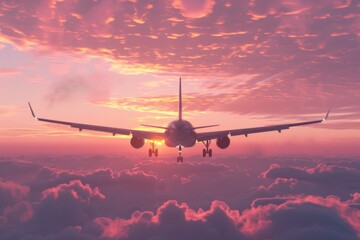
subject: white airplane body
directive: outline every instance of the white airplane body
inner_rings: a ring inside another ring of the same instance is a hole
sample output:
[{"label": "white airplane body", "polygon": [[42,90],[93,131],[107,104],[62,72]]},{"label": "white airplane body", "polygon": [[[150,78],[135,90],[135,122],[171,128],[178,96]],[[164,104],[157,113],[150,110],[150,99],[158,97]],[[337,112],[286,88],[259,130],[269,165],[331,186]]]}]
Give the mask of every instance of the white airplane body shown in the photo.
[{"label": "white airplane body", "polygon": [[67,125],[73,128],[78,128],[81,132],[83,129],[111,133],[114,135],[133,135],[130,142],[133,147],[138,149],[144,146],[146,139],[151,141],[151,147],[149,150],[149,157],[153,156],[158,157],[158,149],[155,148],[155,141],[163,141],[167,147],[174,147],[178,148],[179,152],[177,159],[178,162],[183,162],[182,151],[182,147],[193,147],[198,142],[202,142],[205,147],[203,150],[203,157],[212,156],[212,151],[209,147],[212,140],[216,139],[216,145],[221,149],[227,148],[230,144],[230,140],[229,136],[245,135],[246,137],[250,134],[263,132],[276,131],[280,132],[291,127],[320,123],[326,120],[329,117],[330,107],[324,119],[318,120],[269,126],[250,128],[246,128],[208,132],[196,133],[195,129],[203,128],[214,127],[219,125],[212,125],[196,127],[193,127],[190,122],[182,119],[182,96],[181,77],[179,83],[179,102],[178,119],[169,123],[167,127],[148,125],[141,125],[143,126],[164,129],[163,133],[148,131],[135,130],[109,127],[62,121],[41,118],[37,118],[29,102],[30,110],[34,118],[40,121],[48,122],[58,124]]}]

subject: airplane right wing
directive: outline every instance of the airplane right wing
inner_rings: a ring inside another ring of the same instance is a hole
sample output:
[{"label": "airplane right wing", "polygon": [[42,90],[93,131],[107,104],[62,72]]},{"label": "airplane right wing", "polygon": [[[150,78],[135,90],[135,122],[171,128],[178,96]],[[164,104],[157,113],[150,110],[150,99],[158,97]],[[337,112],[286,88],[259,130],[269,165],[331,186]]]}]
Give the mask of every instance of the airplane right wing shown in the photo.
[{"label": "airplane right wing", "polygon": [[56,124],[67,125],[73,128],[75,128],[79,129],[79,131],[85,130],[89,130],[103,132],[111,133],[114,137],[116,134],[123,135],[130,135],[141,138],[152,140],[160,140],[164,139],[164,133],[146,131],[118,128],[103,126],[94,125],[86,124],[71,122],[55,120],[35,117],[36,116],[32,108],[30,103],[28,103],[31,112],[33,117],[39,121],[49,122],[52,123]]},{"label": "airplane right wing", "polygon": [[232,136],[245,135],[247,138],[247,135],[251,134],[264,132],[275,131],[281,132],[283,130],[289,129],[289,128],[297,126],[313,124],[320,123],[324,121],[328,118],[330,111],[330,107],[326,115],[323,119],[311,121],[303,122],[292,123],[288,124],[274,125],[261,127],[249,128],[237,129],[218,131],[211,132],[197,133],[197,142],[210,140],[225,137],[229,136],[228,135]]}]

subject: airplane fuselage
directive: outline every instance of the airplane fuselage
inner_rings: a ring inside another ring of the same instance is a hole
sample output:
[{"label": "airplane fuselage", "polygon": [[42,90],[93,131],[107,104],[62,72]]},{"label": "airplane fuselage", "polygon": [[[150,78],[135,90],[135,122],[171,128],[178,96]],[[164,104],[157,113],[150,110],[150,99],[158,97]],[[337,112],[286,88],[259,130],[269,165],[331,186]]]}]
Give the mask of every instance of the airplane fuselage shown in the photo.
[{"label": "airplane fuselage", "polygon": [[170,122],[165,133],[165,142],[166,146],[171,147],[177,147],[180,145],[184,147],[191,147],[195,145],[196,141],[196,134],[193,127],[190,122],[183,120],[178,120]]}]

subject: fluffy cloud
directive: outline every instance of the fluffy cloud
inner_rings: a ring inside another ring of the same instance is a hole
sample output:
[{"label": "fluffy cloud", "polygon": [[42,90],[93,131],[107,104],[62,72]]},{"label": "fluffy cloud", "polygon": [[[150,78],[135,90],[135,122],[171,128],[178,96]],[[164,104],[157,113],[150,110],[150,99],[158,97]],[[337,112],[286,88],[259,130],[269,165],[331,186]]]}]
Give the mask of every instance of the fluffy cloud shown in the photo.
[{"label": "fluffy cloud", "polygon": [[[199,162],[198,158],[194,158],[181,165],[162,159],[155,161],[139,161],[124,159],[117,171],[108,168],[98,169],[96,165],[88,164],[88,170],[65,170],[64,166],[74,169],[78,169],[92,159],[105,159],[102,164],[107,167],[113,161],[97,156],[55,158],[51,161],[47,158],[31,158],[31,163],[24,160],[19,163],[14,159],[12,164],[8,164],[9,158],[1,166],[15,172],[17,168],[24,173],[24,180],[19,176],[14,181],[2,180],[4,196],[12,196],[4,206],[0,224],[0,238],[9,239],[46,239],[50,240],[67,238],[82,239],[131,239],[158,238],[162,239],[177,238],[191,238],[195,233],[197,239],[264,239],[296,239],[300,235],[310,239],[326,238],[331,239],[358,239],[360,228],[358,221],[360,207],[359,202],[360,196],[353,182],[359,165],[354,159],[269,158],[253,157],[235,157],[219,158],[214,162]],[[339,186],[334,182],[327,184],[328,179],[337,178]],[[27,182],[22,185],[16,182]],[[6,178],[12,177],[7,173]]]},{"label": "fluffy cloud", "polygon": [[12,181],[3,181],[0,177],[0,212],[6,207],[24,198],[28,194],[29,190],[30,189],[26,186],[21,185],[16,183]]},{"label": "fluffy cloud", "polygon": [[356,239],[360,232],[360,226],[356,220],[359,216],[359,210],[353,209],[335,197],[324,198],[312,196],[305,197],[299,196],[292,196],[291,198],[282,199],[282,203],[276,204],[272,201],[258,206],[254,206],[240,214],[237,210],[232,210],[223,202],[214,201],[209,210],[193,210],[186,204],[179,204],[175,201],[169,201],[160,206],[155,214],[151,212],[135,212],[130,219],[118,219],[98,218],[93,221],[102,227],[102,237],[126,239],[141,239],[148,238],[171,239],[182,239],[186,238],[203,239],[285,239],[289,238],[294,239],[317,239],[321,238],[332,239]]},{"label": "fluffy cloud", "polygon": [[100,218],[94,220],[96,224],[100,225],[102,229],[102,236],[113,238],[136,239],[156,238],[161,239],[241,239],[241,234],[237,227],[237,221],[239,217],[239,212],[232,210],[223,202],[213,202],[208,212],[201,209],[195,211],[186,204],[179,204],[175,201],[168,201],[158,208],[156,215],[152,212],[137,212],[133,213],[131,219],[115,219],[115,220]]},{"label": "fluffy cloud", "polygon": [[[104,169],[97,169],[92,171],[82,172],[77,172],[66,170],[59,169],[55,168],[44,167],[39,170],[37,177],[39,185],[36,187],[45,188],[62,183],[65,183],[74,180],[80,180],[85,183],[96,186],[100,186],[104,187],[107,185],[129,185],[136,186],[144,188],[148,188],[155,185],[157,179],[154,175],[147,174],[142,171],[137,171],[123,170],[118,172],[108,168]],[[46,184],[45,186],[41,186],[42,184]]]},{"label": "fluffy cloud", "polygon": [[263,172],[262,176],[266,178],[274,179],[273,183],[267,187],[261,187],[261,189],[274,193],[297,193],[320,194],[324,196],[334,194],[343,198],[347,199],[352,193],[358,189],[358,183],[360,180],[360,172],[358,167],[345,166],[338,164],[331,164],[321,163],[314,167],[305,167],[301,168],[297,167],[281,167],[277,164],[271,165],[269,169]]},{"label": "fluffy cloud", "polygon": [[0,233],[17,225],[26,222],[32,218],[33,214],[33,209],[31,204],[27,200],[29,191],[29,187],[22,185],[12,181],[3,181],[0,177]]},{"label": "fluffy cloud", "polygon": [[261,203],[254,199],[252,208],[244,211],[241,217],[244,223],[241,230],[252,239],[300,239],[304,238],[309,239],[357,239],[360,233],[360,226],[357,220],[360,214],[359,210],[353,208],[341,201],[336,197],[330,197],[324,198],[313,196],[298,196],[294,195],[287,198],[280,197],[267,199],[260,199]]},{"label": "fluffy cloud", "polygon": [[57,232],[69,226],[74,226],[81,225],[91,220],[93,216],[93,212],[94,202],[103,200],[105,197],[98,188],[92,188],[89,184],[84,184],[79,180],[74,180],[66,184],[61,184],[55,187],[46,190],[42,192],[41,199],[36,209],[32,222],[41,233],[48,233]]},{"label": "fluffy cloud", "polygon": [[16,224],[20,223],[25,222],[31,219],[33,215],[33,211],[31,203],[26,201],[20,201],[13,205],[9,206],[4,209],[3,214],[2,220],[5,225],[12,224]]}]

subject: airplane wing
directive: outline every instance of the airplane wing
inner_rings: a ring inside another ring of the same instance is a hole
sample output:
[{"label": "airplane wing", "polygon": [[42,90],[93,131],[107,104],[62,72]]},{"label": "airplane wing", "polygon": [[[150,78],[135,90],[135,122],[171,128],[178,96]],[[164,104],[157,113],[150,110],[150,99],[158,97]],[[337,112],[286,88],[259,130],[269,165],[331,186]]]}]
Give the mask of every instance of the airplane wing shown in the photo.
[{"label": "airplane wing", "polygon": [[218,131],[209,132],[197,133],[197,142],[215,139],[228,136],[228,135],[232,136],[245,135],[247,138],[247,135],[257,133],[273,131],[278,131],[279,133],[283,130],[290,129],[288,128],[299,126],[313,124],[320,123],[324,121],[328,118],[330,111],[330,107],[324,119],[304,122],[291,123],[289,124],[274,125],[261,127],[249,128],[237,129]]},{"label": "airplane wing", "polygon": [[33,117],[39,121],[49,122],[52,123],[66,125],[70,126],[70,127],[79,129],[79,131],[85,130],[89,130],[103,132],[111,133],[114,137],[116,134],[123,135],[130,135],[146,139],[153,140],[157,140],[164,139],[164,133],[145,131],[127,129],[110,127],[104,126],[93,125],[78,123],[63,121],[49,119],[41,118],[36,117],[36,116],[32,108],[30,103],[28,103],[31,112]]}]

